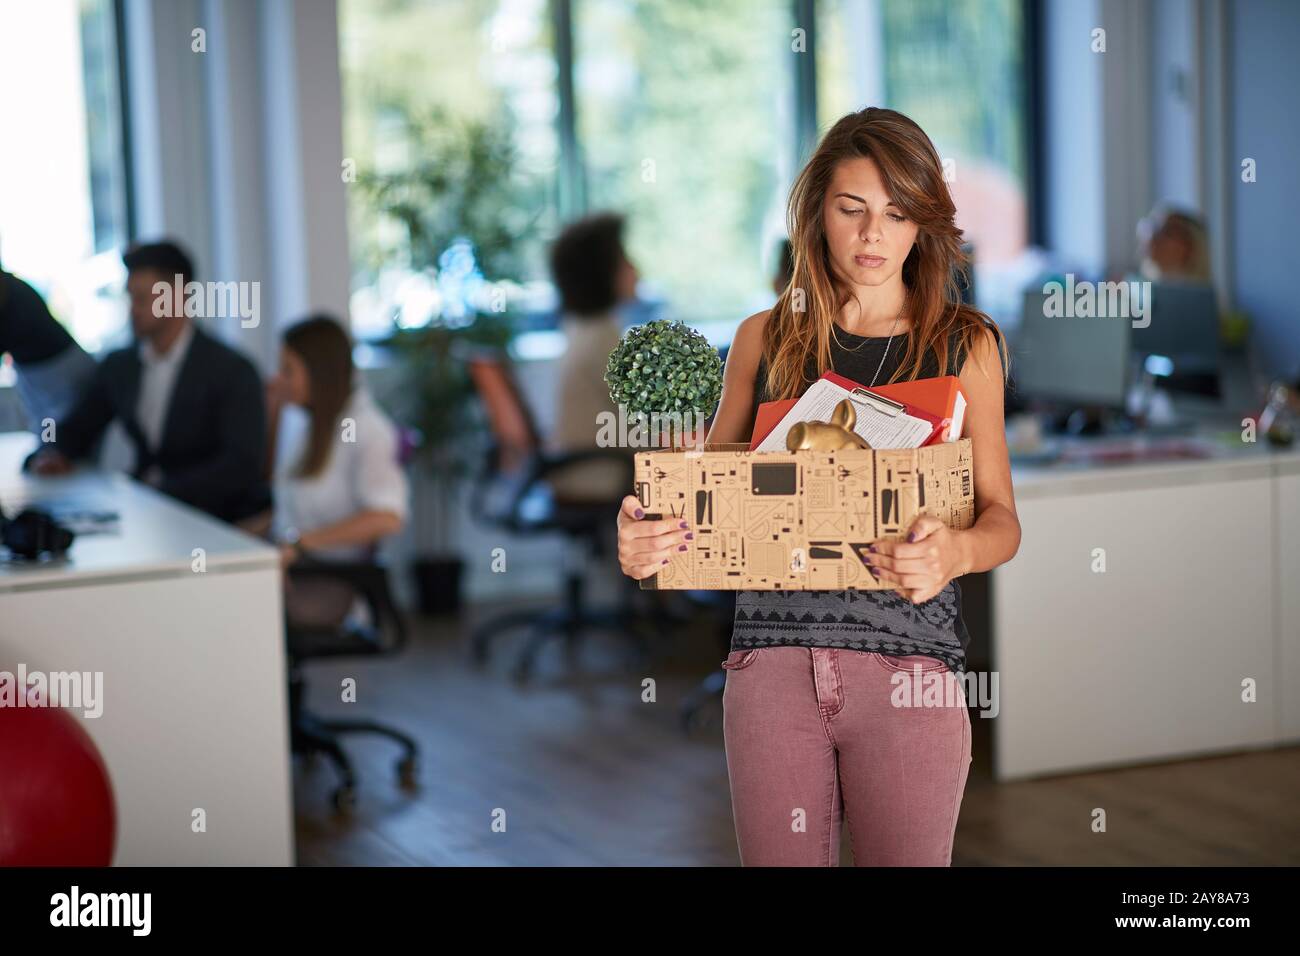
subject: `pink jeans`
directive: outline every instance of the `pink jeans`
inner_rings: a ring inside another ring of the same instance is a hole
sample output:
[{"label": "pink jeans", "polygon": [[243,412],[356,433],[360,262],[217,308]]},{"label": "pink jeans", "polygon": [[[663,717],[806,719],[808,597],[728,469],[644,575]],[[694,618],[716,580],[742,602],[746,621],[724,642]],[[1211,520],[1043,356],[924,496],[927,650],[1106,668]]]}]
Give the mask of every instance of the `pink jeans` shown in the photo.
[{"label": "pink jeans", "polygon": [[[957,817],[971,759],[971,728],[964,695],[956,681],[940,706],[897,706],[898,698],[918,703],[932,671],[951,673],[940,660],[926,656],[895,657],[850,649],[779,646],[732,652],[723,664],[728,671],[724,696],[724,734],[734,816],[742,865],[779,866],[838,865],[841,822],[846,814],[855,864],[949,866]],[[909,678],[904,691],[897,688],[900,674]]]}]

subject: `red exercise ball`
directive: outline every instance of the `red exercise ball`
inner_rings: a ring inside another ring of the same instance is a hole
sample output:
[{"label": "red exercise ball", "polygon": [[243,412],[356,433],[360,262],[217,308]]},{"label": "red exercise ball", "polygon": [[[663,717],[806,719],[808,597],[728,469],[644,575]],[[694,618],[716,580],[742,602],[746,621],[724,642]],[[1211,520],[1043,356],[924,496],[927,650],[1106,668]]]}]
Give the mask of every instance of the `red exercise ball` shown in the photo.
[{"label": "red exercise ball", "polygon": [[36,697],[28,696],[31,706],[0,706],[0,866],[110,866],[116,833],[116,810],[107,769],[93,741],[73,716],[56,707],[36,706]]}]

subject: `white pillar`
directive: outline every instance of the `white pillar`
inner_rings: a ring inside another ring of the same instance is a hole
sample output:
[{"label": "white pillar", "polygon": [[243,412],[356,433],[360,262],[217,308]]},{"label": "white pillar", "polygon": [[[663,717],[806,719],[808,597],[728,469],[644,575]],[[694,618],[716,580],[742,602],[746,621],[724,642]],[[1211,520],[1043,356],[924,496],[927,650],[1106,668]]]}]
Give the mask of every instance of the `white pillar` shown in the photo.
[{"label": "white pillar", "polygon": [[264,163],[269,273],[275,277],[269,302],[279,323],[289,322],[313,310],[326,310],[347,321],[350,278],[342,146],[341,88],[336,0],[285,0],[261,5]]},{"label": "white pillar", "polygon": [[211,266],[207,125],[203,107],[205,55],[192,51],[192,31],[203,26],[199,0],[126,0],[125,11],[126,66],[137,238],[150,239],[171,235],[184,244],[196,259],[201,278]]},{"label": "white pillar", "polygon": [[203,6],[208,37],[208,53],[206,59],[206,96],[203,104],[212,136],[209,156],[213,262],[204,274],[215,281],[259,282],[259,320],[257,326],[245,327],[241,321],[230,317],[219,324],[222,336],[268,370],[274,355],[275,325],[267,294],[265,195],[262,171],[263,140],[259,123],[252,120],[258,115],[261,98],[258,29],[259,20],[256,0],[204,0]]},{"label": "white pillar", "polygon": [[1046,204],[1047,243],[1067,269],[1094,272],[1104,268],[1105,246],[1101,95],[1102,54],[1092,52],[1092,31],[1101,26],[1098,0],[1052,1],[1044,4],[1044,75],[1042,135],[1046,138],[1043,199]]},{"label": "white pillar", "polygon": [[[324,310],[347,320],[350,277],[342,149],[341,90],[336,1],[330,0],[126,0],[126,33],[133,178],[139,239],[170,235],[194,252],[200,280],[259,282],[260,323],[245,329],[237,316],[212,322],[209,327],[268,369],[274,361],[281,327],[311,311]],[[204,29],[204,53],[192,50],[194,29]]]}]

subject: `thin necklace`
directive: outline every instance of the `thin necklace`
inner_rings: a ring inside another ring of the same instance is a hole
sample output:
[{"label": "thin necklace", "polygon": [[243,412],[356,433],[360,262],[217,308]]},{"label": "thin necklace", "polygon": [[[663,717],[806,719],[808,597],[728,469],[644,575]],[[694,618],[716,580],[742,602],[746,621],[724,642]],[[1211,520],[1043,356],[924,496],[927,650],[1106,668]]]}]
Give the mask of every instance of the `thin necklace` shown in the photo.
[{"label": "thin necklace", "polygon": [[[904,302],[895,318],[887,343],[876,372],[871,381],[869,388],[874,386],[882,369],[894,336],[898,322],[905,308],[907,299],[905,294]],[[865,340],[863,344],[853,349],[848,349],[841,344],[841,348],[846,351],[855,352],[866,346]],[[835,335],[838,344],[838,336],[834,321],[832,321],[832,330]]]}]

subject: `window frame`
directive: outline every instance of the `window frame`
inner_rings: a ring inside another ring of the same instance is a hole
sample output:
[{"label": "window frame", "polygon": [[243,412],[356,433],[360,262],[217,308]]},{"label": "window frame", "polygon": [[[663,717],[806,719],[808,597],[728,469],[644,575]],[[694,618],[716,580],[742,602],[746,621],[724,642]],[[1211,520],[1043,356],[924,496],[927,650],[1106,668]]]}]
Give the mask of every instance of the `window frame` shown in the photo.
[{"label": "window frame", "polygon": [[120,103],[121,142],[124,191],[125,230],[128,243],[139,239],[135,175],[133,129],[128,68],[128,45],[126,19],[126,0],[112,0],[119,99]]}]

